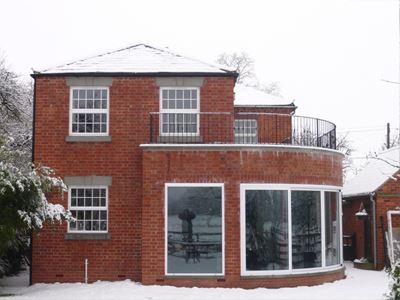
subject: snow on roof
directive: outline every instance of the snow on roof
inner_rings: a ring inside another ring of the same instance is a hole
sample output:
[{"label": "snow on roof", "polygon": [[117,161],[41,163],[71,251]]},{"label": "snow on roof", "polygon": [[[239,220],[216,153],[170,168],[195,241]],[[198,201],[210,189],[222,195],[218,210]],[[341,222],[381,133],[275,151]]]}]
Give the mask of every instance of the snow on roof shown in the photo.
[{"label": "snow on roof", "polygon": [[235,71],[227,67],[221,66],[217,64],[210,64],[174,53],[167,49],[155,47],[144,44],[138,44],[125,48],[65,64],[36,72],[36,74],[64,74],[68,73],[72,74],[87,73],[129,73],[133,74],[138,73],[205,73],[228,74],[235,74]]},{"label": "snow on roof", "polygon": [[360,195],[364,195],[375,191],[381,186],[389,179],[393,180],[393,176],[399,169],[398,167],[394,167],[399,165],[399,155],[400,147],[394,147],[379,154],[374,158],[370,158],[368,163],[362,171],[354,177],[354,178],[344,185],[342,192],[344,197]]},{"label": "snow on roof", "polygon": [[293,101],[290,101],[280,97],[268,94],[253,87],[246,86],[241,84],[236,84],[234,89],[235,95],[234,105],[237,106],[284,106],[293,105]]}]

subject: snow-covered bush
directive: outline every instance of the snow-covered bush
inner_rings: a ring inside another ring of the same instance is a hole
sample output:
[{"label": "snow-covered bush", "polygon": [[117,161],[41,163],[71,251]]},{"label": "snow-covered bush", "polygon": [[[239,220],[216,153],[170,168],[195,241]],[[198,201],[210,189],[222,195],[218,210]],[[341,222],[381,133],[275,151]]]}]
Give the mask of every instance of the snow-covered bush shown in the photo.
[{"label": "snow-covered bush", "polygon": [[390,284],[389,282],[390,287],[390,291],[388,295],[387,294],[387,299],[394,300],[400,300],[400,260],[397,260],[388,271],[390,278]]},{"label": "snow-covered bush", "polygon": [[57,189],[61,191],[65,190],[65,186],[61,179],[56,177],[50,168],[32,165],[31,149],[32,145],[31,139],[32,127],[32,91],[31,84],[22,81],[19,76],[7,68],[4,60],[0,58],[0,276],[16,274],[20,269],[22,264],[29,264],[29,239],[32,232],[41,228],[45,221],[60,221],[70,218],[70,214],[59,204],[52,204],[47,201],[46,195]]},{"label": "snow-covered bush", "polygon": [[27,260],[27,243],[31,232],[40,229],[45,221],[60,221],[71,218],[70,214],[66,211],[62,205],[49,203],[45,195],[52,192],[56,189],[62,192],[67,189],[61,179],[55,176],[53,171],[49,168],[45,167],[36,167],[30,166],[22,169],[7,161],[10,155],[8,146],[0,144],[0,277],[5,274],[11,274],[16,273],[19,269],[18,264],[21,264],[23,259]]}]

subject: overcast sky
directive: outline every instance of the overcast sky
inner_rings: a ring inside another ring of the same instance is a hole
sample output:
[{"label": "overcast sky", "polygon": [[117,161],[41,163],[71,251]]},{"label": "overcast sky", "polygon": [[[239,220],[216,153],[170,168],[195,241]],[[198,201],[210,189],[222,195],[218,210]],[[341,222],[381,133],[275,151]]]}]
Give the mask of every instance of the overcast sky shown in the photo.
[{"label": "overcast sky", "polygon": [[399,85],[387,83],[381,80],[399,81],[399,2],[394,0],[326,0],[310,1],[306,0],[236,1],[207,0],[197,1],[117,1],[73,1],[33,1],[1,0],[0,49],[12,69],[25,76],[31,73],[31,68],[39,69],[108,51],[143,42],[168,47],[173,51],[208,61],[214,61],[221,52],[246,51],[255,61],[256,75],[263,84],[278,80],[284,98],[294,99],[298,109],[297,114],[323,118],[336,123],[339,133],[350,132],[350,137],[357,151],[354,156],[363,156],[370,150],[378,149],[384,140],[386,123],[390,122],[393,130],[399,127]]}]

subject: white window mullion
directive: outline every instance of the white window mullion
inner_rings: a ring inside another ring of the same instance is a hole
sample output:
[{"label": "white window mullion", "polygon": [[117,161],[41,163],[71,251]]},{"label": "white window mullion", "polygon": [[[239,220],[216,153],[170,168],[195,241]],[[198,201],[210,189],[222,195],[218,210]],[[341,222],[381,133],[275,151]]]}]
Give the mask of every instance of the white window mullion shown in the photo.
[{"label": "white window mullion", "polygon": [[292,220],[291,203],[292,197],[291,193],[291,189],[288,189],[288,253],[289,257],[288,258],[289,270],[290,272],[293,270],[292,261]]},{"label": "white window mullion", "polygon": [[320,197],[321,201],[321,206],[320,204],[321,210],[321,219],[320,217],[321,223],[321,259],[322,267],[325,267],[326,265],[326,236],[325,227],[326,223],[325,216],[325,193],[324,191],[320,191],[321,195]]},{"label": "white window mullion", "polygon": [[339,263],[342,264],[344,263],[343,254],[343,230],[342,228],[343,224],[342,201],[342,193],[340,190],[338,196],[338,201],[337,205],[339,212],[337,213],[339,228],[337,229],[339,232],[339,236],[340,254]]}]

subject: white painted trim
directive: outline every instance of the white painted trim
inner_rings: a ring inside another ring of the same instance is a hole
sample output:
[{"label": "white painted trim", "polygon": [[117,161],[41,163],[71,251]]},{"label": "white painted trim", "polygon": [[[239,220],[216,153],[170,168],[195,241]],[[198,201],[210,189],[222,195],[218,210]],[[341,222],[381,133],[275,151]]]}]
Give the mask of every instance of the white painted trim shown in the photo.
[{"label": "white painted trim", "polygon": [[[288,184],[287,184],[242,183],[240,186],[240,240],[241,276],[262,276],[298,274],[309,274],[341,269],[343,265],[341,258],[338,260],[342,263],[336,265],[326,266],[325,225],[325,200],[325,192],[335,192],[340,193],[341,187],[337,186],[323,185]],[[288,192],[288,256],[288,270],[259,271],[246,271],[246,244],[245,199],[245,190],[283,190]],[[293,269],[292,252],[292,219],[291,208],[292,198],[291,191],[315,191],[320,193],[320,198],[321,246],[321,267],[297,269]],[[341,240],[340,247],[342,252],[342,235],[340,235]],[[337,206],[341,213],[341,207]]]},{"label": "white painted trim", "polygon": [[340,230],[339,236],[340,240],[340,257],[339,261],[342,266],[344,263],[343,244],[343,219],[342,200],[342,192],[340,191],[339,193],[338,206],[340,209],[338,213],[339,217],[339,222],[340,226],[339,230]]},{"label": "white painted trim", "polygon": [[[187,136],[194,137],[200,135],[200,87],[168,86],[161,86],[159,89],[159,112],[160,110],[159,119],[159,136]],[[197,109],[183,109],[185,108],[180,109],[174,108],[176,109],[162,109],[162,94],[163,90],[178,90],[197,90]],[[195,133],[186,132],[182,132],[164,133],[162,129],[162,118],[163,114],[170,114],[168,113],[175,114],[195,114],[197,119],[196,123],[197,127]]]},{"label": "white painted trim", "polygon": [[392,219],[392,215],[400,215],[400,210],[391,210],[387,211],[388,230],[389,239],[390,247],[390,251],[389,255],[391,264],[394,264],[394,255],[393,238],[393,234]]},{"label": "white painted trim", "polygon": [[[108,86],[70,86],[69,117],[69,136],[109,136],[110,112],[110,92]],[[72,117],[73,113],[84,113],[82,114],[89,113],[106,114],[107,118],[106,128],[106,132],[96,133],[92,132],[90,133],[86,133],[72,132]],[[74,109],[73,106],[73,89],[98,90],[107,90],[107,108],[105,109],[101,108],[97,109],[78,109],[80,108]]]},{"label": "white painted trim", "polygon": [[322,268],[326,268],[326,234],[325,230],[326,225],[325,206],[325,192],[327,191],[323,190],[325,191],[320,191],[320,207],[321,211],[320,218],[321,225],[320,223],[321,233],[321,262]]},{"label": "white painted trim", "polygon": [[[110,225],[109,216],[109,197],[108,186],[98,185],[70,185],[72,186],[68,186],[68,209],[71,210],[91,211],[96,210],[106,211],[107,215],[107,230],[93,230],[89,231],[85,230],[70,230],[70,224],[68,221],[67,232],[70,233],[80,233],[84,234],[103,233],[108,233],[109,231],[109,223]],[[71,189],[105,189],[106,191],[106,206],[98,206],[84,207],[78,206],[72,207],[71,204]]]},{"label": "white painted trim", "polygon": [[[177,148],[183,148],[181,149],[189,148],[215,148],[216,151],[222,148],[226,149],[231,147],[234,151],[236,147],[237,148],[249,148],[249,150],[254,149],[262,148],[274,150],[279,150],[283,149],[288,150],[295,150],[295,151],[299,150],[308,151],[313,150],[321,152],[327,152],[340,155],[340,156],[344,157],[343,153],[337,150],[326,148],[318,147],[304,146],[281,144],[170,144],[166,143],[164,144],[140,144],[140,148],[172,148],[170,149]],[[200,150],[202,149],[195,149]]]},{"label": "white painted trim", "polygon": [[[225,276],[225,196],[224,183],[165,183],[164,194],[165,194],[164,203],[164,258],[165,276],[177,276],[181,277],[190,276]],[[221,187],[221,210],[222,226],[221,230],[222,234],[222,273],[168,273],[168,187]]]}]

